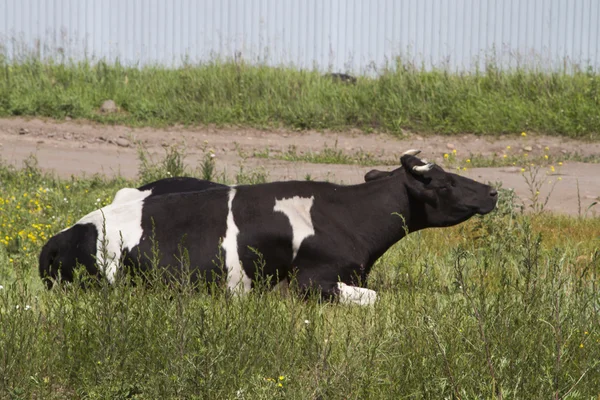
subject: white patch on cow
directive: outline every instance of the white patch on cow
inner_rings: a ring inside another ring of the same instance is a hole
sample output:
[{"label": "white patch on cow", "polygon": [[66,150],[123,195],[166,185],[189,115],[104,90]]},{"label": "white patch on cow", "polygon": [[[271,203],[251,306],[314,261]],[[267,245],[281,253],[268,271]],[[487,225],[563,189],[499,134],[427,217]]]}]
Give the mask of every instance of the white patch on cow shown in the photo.
[{"label": "white patch on cow", "polygon": [[309,198],[295,196],[291,198],[285,198],[280,200],[276,199],[274,209],[274,211],[284,213],[288,218],[292,228],[293,241],[292,239],[293,256],[292,261],[296,258],[297,254],[302,243],[306,238],[314,235],[315,233],[311,217],[311,210],[314,200],[314,195]]},{"label": "white patch on cow", "polygon": [[237,190],[231,187],[228,197],[228,209],[226,233],[222,243],[222,247],[225,251],[225,265],[227,269],[227,285],[229,289],[235,292],[248,292],[251,288],[251,280],[245,273],[242,267],[241,262],[239,257],[237,237],[239,233],[239,230],[235,223],[232,206],[234,198]]},{"label": "white patch on cow", "polygon": [[374,290],[347,285],[341,282],[338,282],[339,296],[340,303],[347,304],[370,305],[375,303],[377,299],[377,294]]},{"label": "white patch on cow", "polygon": [[[94,224],[98,235],[96,246],[96,261],[99,269],[103,271],[108,281],[114,283],[119,261],[123,250],[129,250],[138,245],[143,234],[142,225],[142,210],[145,198],[150,195],[151,191],[140,191],[136,189],[129,189],[123,193],[124,188],[117,193],[123,192],[119,199],[115,198],[115,202],[91,213],[79,220],[76,224]],[[134,190],[137,194],[133,195]]]},{"label": "white patch on cow", "polygon": [[142,200],[149,196],[152,192],[151,190],[141,191],[135,188],[123,188],[118,191],[115,195],[114,200],[113,198],[112,204],[123,204],[134,201]]}]

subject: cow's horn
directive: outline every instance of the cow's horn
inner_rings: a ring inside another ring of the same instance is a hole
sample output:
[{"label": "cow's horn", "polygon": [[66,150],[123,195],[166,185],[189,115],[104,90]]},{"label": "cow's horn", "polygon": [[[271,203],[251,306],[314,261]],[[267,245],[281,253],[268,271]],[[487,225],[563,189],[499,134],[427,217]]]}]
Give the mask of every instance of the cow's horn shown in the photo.
[{"label": "cow's horn", "polygon": [[433,168],[434,164],[430,163],[425,164],[427,165],[419,166],[414,166],[413,169],[414,172],[420,174],[422,174],[429,171]]},{"label": "cow's horn", "polygon": [[401,155],[409,155],[414,156],[418,155],[421,151],[422,150],[414,149],[410,149],[406,151]]}]

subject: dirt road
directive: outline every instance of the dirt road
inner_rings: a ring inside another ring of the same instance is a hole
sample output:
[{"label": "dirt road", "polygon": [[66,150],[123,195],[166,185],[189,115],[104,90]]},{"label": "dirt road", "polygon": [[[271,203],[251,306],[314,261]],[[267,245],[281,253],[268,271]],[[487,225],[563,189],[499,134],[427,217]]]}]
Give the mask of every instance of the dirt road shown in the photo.
[{"label": "dirt road", "polygon": [[[178,145],[185,150],[187,164],[194,168],[202,157],[206,146],[215,150],[218,169],[224,171],[230,176],[235,175],[243,163],[245,169],[263,168],[270,180],[289,179],[303,179],[309,173],[313,179],[324,179],[346,183],[357,183],[362,181],[364,174],[372,168],[389,169],[394,167],[367,167],[351,165],[316,164],[300,162],[290,162],[252,157],[255,151],[263,151],[268,148],[272,153],[284,151],[295,145],[298,153],[306,151],[322,151],[325,146],[338,149],[350,154],[360,151],[371,153],[379,159],[391,160],[397,158],[405,149],[418,148],[423,151],[422,156],[431,161],[441,162],[444,154],[456,149],[459,155],[480,154],[485,156],[510,152],[526,152],[534,157],[544,154],[577,153],[583,156],[600,155],[600,144],[575,141],[553,137],[529,135],[525,137],[504,137],[489,139],[468,135],[457,137],[411,135],[407,140],[383,134],[366,135],[358,132],[339,133],[295,132],[283,130],[269,131],[241,128],[173,128],[159,129],[96,125],[92,123],[75,121],[62,122],[15,119],[0,119],[0,153],[3,162],[21,166],[24,159],[33,154],[37,157],[40,167],[45,170],[53,170],[60,176],[103,174],[136,177],[138,170],[136,143],[140,142],[159,160],[165,153],[164,147]],[[579,202],[583,210],[600,196],[600,164],[587,164],[576,162],[566,162],[552,174],[540,173],[545,181],[539,197],[544,198],[551,186],[550,181],[558,181],[547,205],[548,210],[574,215],[578,214]],[[513,188],[525,205],[532,196],[519,167],[498,168],[474,168],[460,173],[481,181],[502,182],[504,188]],[[591,209],[596,211],[592,215],[600,213],[600,206]]]}]

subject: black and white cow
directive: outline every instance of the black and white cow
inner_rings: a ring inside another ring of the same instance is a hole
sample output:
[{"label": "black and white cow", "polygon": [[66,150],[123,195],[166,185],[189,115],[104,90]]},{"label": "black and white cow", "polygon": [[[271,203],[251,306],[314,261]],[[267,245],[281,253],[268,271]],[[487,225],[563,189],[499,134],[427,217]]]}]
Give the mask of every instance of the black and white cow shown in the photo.
[{"label": "black and white cow", "polygon": [[[212,279],[225,273],[227,287],[234,291],[247,292],[259,276],[272,276],[282,280],[293,274],[301,290],[317,289],[326,299],[337,295],[342,302],[369,304],[376,300],[376,292],[356,286],[365,281],[375,261],[391,246],[406,235],[405,224],[410,232],[430,227],[448,227],[462,222],[477,214],[486,214],[494,209],[497,201],[497,191],[491,187],[461,176],[443,171],[439,166],[424,162],[409,152],[401,157],[401,168],[389,174],[358,185],[345,186],[322,182],[293,181],[211,189],[206,191],[170,194],[110,205],[87,215],[74,226],[63,232],[63,238],[50,249],[44,248],[40,259],[41,271],[73,268],[76,260],[87,266],[95,259],[104,267],[104,276],[111,282],[115,280],[121,259],[125,266],[141,271],[149,271],[152,266],[149,256],[157,245],[160,251],[159,266],[175,278],[181,275],[181,249],[186,248],[192,279]],[[106,238],[103,237],[102,225],[105,225]]]},{"label": "black and white cow", "polygon": [[[77,262],[86,267],[88,273],[94,276],[99,276],[100,272],[94,260],[95,250],[89,254],[77,251],[77,246],[83,244],[89,245],[89,235],[92,234],[92,243],[98,236],[98,232],[90,232],[89,226],[84,227],[79,224],[85,217],[70,228],[64,230],[50,239],[43,248],[39,260],[39,272],[47,288],[51,288],[54,280],[58,279],[60,274],[60,279],[69,282],[73,280],[74,270]],[[123,188],[118,191],[109,207],[143,200],[147,198],[173,193],[200,191],[227,186],[210,181],[189,177],[172,177],[158,180],[136,188]],[[71,242],[73,236],[77,237],[78,233],[82,235],[78,241]]]}]

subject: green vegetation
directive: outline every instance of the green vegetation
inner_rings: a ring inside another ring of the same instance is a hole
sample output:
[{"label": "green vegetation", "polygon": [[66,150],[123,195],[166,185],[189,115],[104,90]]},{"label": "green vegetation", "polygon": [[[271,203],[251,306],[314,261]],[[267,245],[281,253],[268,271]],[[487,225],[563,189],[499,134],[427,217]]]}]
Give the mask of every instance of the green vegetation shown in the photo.
[{"label": "green vegetation", "polygon": [[464,155],[455,150],[447,152],[443,155],[445,167],[471,167],[475,168],[490,167],[517,166],[524,168],[531,166],[539,166],[548,167],[550,172],[554,173],[556,169],[563,165],[564,162],[573,161],[587,163],[600,163],[600,155],[595,155],[583,156],[578,153],[567,153],[551,154],[548,148],[544,149],[543,154],[531,154],[523,152],[519,150],[512,150],[510,145],[502,153],[495,153],[490,156],[484,156],[480,154],[474,154]]},{"label": "green vegetation", "polygon": [[[509,146],[502,154],[495,153],[490,156],[475,154],[464,155],[465,152],[449,151],[443,155],[442,164],[448,168],[470,168],[493,167],[516,166],[524,168],[528,166],[545,166],[552,170],[561,166],[567,161],[574,161],[586,163],[600,163],[600,155],[583,156],[579,153],[551,154],[546,150],[543,154],[530,154],[519,151],[513,152]],[[366,166],[398,166],[398,159],[384,158],[373,153],[360,150],[349,153],[336,147],[326,147],[319,151],[298,152],[296,146],[291,146],[284,152],[274,151],[268,148],[254,152],[252,156],[256,158],[283,160],[293,162],[302,162],[322,164],[350,164]],[[242,154],[242,158],[248,158],[246,154]]]},{"label": "green vegetation", "polygon": [[[576,72],[572,75],[518,70],[504,73],[492,66],[475,74],[453,74],[440,70],[427,72],[399,62],[395,67],[382,72],[377,79],[361,77],[355,85],[335,81],[316,72],[248,65],[243,63],[215,62],[172,70],[158,67],[132,68],[100,62],[95,65],[47,63],[31,60],[20,63],[8,63],[0,58],[0,116],[35,116],[84,118],[109,123],[123,123],[133,125],[201,124],[242,125],[261,127],[286,127],[294,129],[329,129],[338,130],[356,128],[366,131],[379,130],[401,134],[404,128],[420,132],[493,134],[531,131],[579,138],[598,139],[600,131],[600,77],[590,72]],[[98,107],[107,99],[113,99],[119,108],[117,113],[101,114]]]},{"label": "green vegetation", "polygon": [[262,151],[255,151],[253,156],[257,158],[274,159],[295,162],[302,162],[322,164],[353,164],[365,166],[382,165],[389,165],[398,166],[398,160],[386,159],[380,158],[369,152],[359,151],[349,154],[340,149],[338,149],[336,144],[333,148],[325,146],[321,151],[298,153],[296,146],[290,146],[286,152],[272,152],[268,147]]},{"label": "green vegetation", "polygon": [[[37,275],[37,257],[43,241],[90,211],[110,202],[117,189],[187,171],[180,154],[170,149],[164,160],[151,162],[142,151],[140,177],[136,182],[100,177],[63,180],[41,173],[32,159],[22,171],[0,164],[0,181],[3,187],[0,202],[0,397],[18,399],[109,398],[274,399],[522,398],[596,398],[600,379],[600,319],[598,311],[600,275],[600,218],[572,218],[537,212],[525,214],[515,210],[512,192],[502,190],[498,210],[485,217],[476,217],[457,227],[416,232],[399,242],[377,263],[367,285],[379,293],[380,299],[374,307],[360,308],[302,300],[276,292],[256,291],[243,298],[231,298],[219,288],[195,292],[182,288],[117,285],[84,292],[73,287],[44,291]],[[225,177],[215,175],[214,161],[209,152],[198,170],[186,172],[223,181]],[[236,177],[262,182],[267,176],[242,169]]]}]

